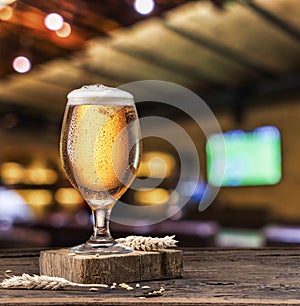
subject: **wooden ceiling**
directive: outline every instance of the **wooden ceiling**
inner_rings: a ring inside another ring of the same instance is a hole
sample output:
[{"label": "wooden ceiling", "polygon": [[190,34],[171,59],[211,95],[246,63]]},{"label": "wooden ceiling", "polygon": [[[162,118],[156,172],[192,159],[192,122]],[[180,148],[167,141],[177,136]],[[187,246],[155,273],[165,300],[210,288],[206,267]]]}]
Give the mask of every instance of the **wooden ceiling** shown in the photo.
[{"label": "wooden ceiling", "polygon": [[[30,0],[18,0],[11,4],[13,14],[11,18],[0,21],[0,109],[22,107],[29,107],[38,111],[46,111],[47,115],[60,120],[63,111],[67,92],[83,84],[99,82],[113,86],[117,86],[127,82],[146,79],[153,79],[170,81],[187,87],[201,95],[218,94],[224,99],[227,93],[240,93],[241,89],[248,88],[259,91],[277,88],[283,84],[296,86],[300,86],[300,0],[203,0],[195,1],[173,0],[156,0],[156,8],[150,16],[143,16],[134,11],[132,0],[50,0],[46,1]],[[72,33],[68,38],[59,38],[53,31],[49,31],[43,24],[44,17],[51,12],[59,13],[71,25]],[[21,54],[27,55],[32,60],[33,68],[29,73],[19,74],[12,71],[11,64],[14,57]]]},{"label": "wooden ceiling", "polygon": [[[81,49],[85,46],[85,42],[95,36],[108,36],[109,32],[117,28],[130,26],[136,22],[145,18],[134,10],[133,4],[133,0],[91,0],[87,1],[79,0],[52,0],[48,1],[30,0],[16,0],[8,7],[2,8],[2,14],[0,14],[0,46],[1,63],[0,78],[13,72],[11,65],[12,59],[18,54],[28,54],[34,65],[42,63],[50,59],[68,54],[70,52]],[[64,19],[64,21],[70,24],[72,29],[72,33],[67,39],[58,37],[55,32],[48,30],[44,24],[44,19],[47,15],[54,12],[60,14]],[[181,0],[178,1],[168,0],[159,1],[151,15],[156,16],[169,9],[187,1]],[[10,8],[12,8],[12,14],[10,18],[8,17]],[[6,1],[11,2],[11,0],[1,0],[0,5]]]}]

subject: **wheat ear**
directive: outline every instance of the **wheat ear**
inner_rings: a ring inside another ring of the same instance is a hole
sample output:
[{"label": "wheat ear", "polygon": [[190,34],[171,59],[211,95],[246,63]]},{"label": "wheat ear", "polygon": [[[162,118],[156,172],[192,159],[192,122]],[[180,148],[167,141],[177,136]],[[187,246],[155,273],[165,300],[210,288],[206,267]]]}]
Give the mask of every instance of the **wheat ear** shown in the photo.
[{"label": "wheat ear", "polygon": [[152,251],[161,250],[172,247],[176,247],[176,244],[178,241],[174,239],[175,235],[170,236],[166,236],[162,238],[154,237],[136,236],[132,235],[125,238],[122,238],[116,239],[116,241],[126,246],[133,248],[134,250],[141,251]]},{"label": "wheat ear", "polygon": [[39,275],[31,275],[24,273],[20,276],[12,276],[5,279],[0,283],[1,288],[16,288],[37,289],[56,290],[67,286],[80,287],[86,287],[106,288],[109,286],[105,284],[82,284],[71,282],[63,278],[57,277],[52,277],[44,275],[39,276]]}]

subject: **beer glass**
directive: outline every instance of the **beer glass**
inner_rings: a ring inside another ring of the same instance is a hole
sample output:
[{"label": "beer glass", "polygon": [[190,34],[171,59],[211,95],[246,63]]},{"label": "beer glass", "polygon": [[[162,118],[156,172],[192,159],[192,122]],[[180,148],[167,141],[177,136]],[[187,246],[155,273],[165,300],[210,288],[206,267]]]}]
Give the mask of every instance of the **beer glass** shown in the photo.
[{"label": "beer glass", "polygon": [[110,212],[116,202],[130,185],[137,171],[141,156],[141,136],[138,118],[132,94],[121,90],[101,85],[88,85],[69,93],[61,131],[60,151],[63,167],[70,182],[81,194],[91,208],[94,223],[92,237],[85,243],[71,248],[72,252],[79,254],[106,254],[127,253],[133,250],[118,243],[112,237],[109,230]]}]

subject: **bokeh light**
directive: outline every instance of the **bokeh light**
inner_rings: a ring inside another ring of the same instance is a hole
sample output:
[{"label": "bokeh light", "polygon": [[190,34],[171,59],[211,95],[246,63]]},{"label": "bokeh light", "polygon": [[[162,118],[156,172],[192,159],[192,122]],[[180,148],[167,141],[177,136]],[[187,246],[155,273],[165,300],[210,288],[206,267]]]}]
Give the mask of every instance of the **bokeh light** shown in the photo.
[{"label": "bokeh light", "polygon": [[9,7],[9,5],[13,4],[16,0],[0,0],[0,11],[3,7],[7,7],[5,6]]},{"label": "bokeh light", "polygon": [[138,203],[144,205],[151,205],[164,204],[168,201],[169,197],[169,193],[168,190],[161,188],[148,189],[144,188],[146,189],[141,189],[135,192],[134,195],[134,200]]},{"label": "bokeh light", "polygon": [[56,13],[50,13],[45,17],[44,22],[45,25],[49,30],[56,31],[62,28],[64,23],[64,20],[62,16]]},{"label": "bokeh light", "polygon": [[13,14],[13,10],[12,7],[8,6],[5,6],[1,9],[0,7],[0,20],[5,21],[6,21],[12,18]]},{"label": "bokeh light", "polygon": [[74,189],[72,188],[61,188],[57,190],[55,194],[55,198],[58,203],[68,205],[76,204],[80,204],[83,200],[79,193]]},{"label": "bokeh light", "polygon": [[64,22],[62,27],[60,29],[56,31],[56,35],[62,38],[68,37],[71,33],[71,27],[69,23],[65,22]]},{"label": "bokeh light", "polygon": [[3,182],[8,185],[11,184],[17,184],[22,182],[24,175],[24,169],[22,165],[18,163],[14,162],[6,162],[2,164],[1,171],[1,177]]},{"label": "bokeh light", "polygon": [[144,15],[148,14],[152,12],[155,6],[155,2],[152,0],[135,0],[134,5],[135,10],[139,13]]},{"label": "bokeh light", "polygon": [[19,73],[24,73],[28,72],[31,68],[31,63],[29,59],[27,57],[23,56],[17,56],[13,61],[12,65],[14,70]]},{"label": "bokeh light", "polygon": [[0,3],[2,5],[10,5],[14,3],[15,2],[17,1],[15,0],[1,0]]}]

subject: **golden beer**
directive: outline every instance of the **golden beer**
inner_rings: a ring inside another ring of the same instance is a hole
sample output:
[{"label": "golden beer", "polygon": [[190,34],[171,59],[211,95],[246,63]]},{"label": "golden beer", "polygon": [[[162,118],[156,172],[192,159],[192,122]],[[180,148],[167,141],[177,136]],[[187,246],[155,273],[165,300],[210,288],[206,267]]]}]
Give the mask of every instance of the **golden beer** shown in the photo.
[{"label": "golden beer", "polygon": [[139,130],[137,124],[137,115],[134,107],[125,105],[69,105],[66,111],[64,127],[62,131],[61,146],[61,155],[64,169],[70,182],[83,193],[84,198],[89,199],[98,198],[91,204],[95,204],[109,195],[117,199],[124,193],[130,184],[137,170],[140,158],[140,142],[135,140],[139,139]]},{"label": "golden beer", "polygon": [[61,132],[60,151],[63,168],[71,184],[76,188],[91,207],[94,219],[93,236],[85,243],[71,248],[72,253],[89,254],[93,253],[104,254],[126,253],[133,250],[115,242],[109,232],[108,222],[111,210],[116,201],[127,189],[135,177],[141,156],[141,138],[137,114],[132,94],[121,90],[101,85],[88,85],[69,93]]}]

